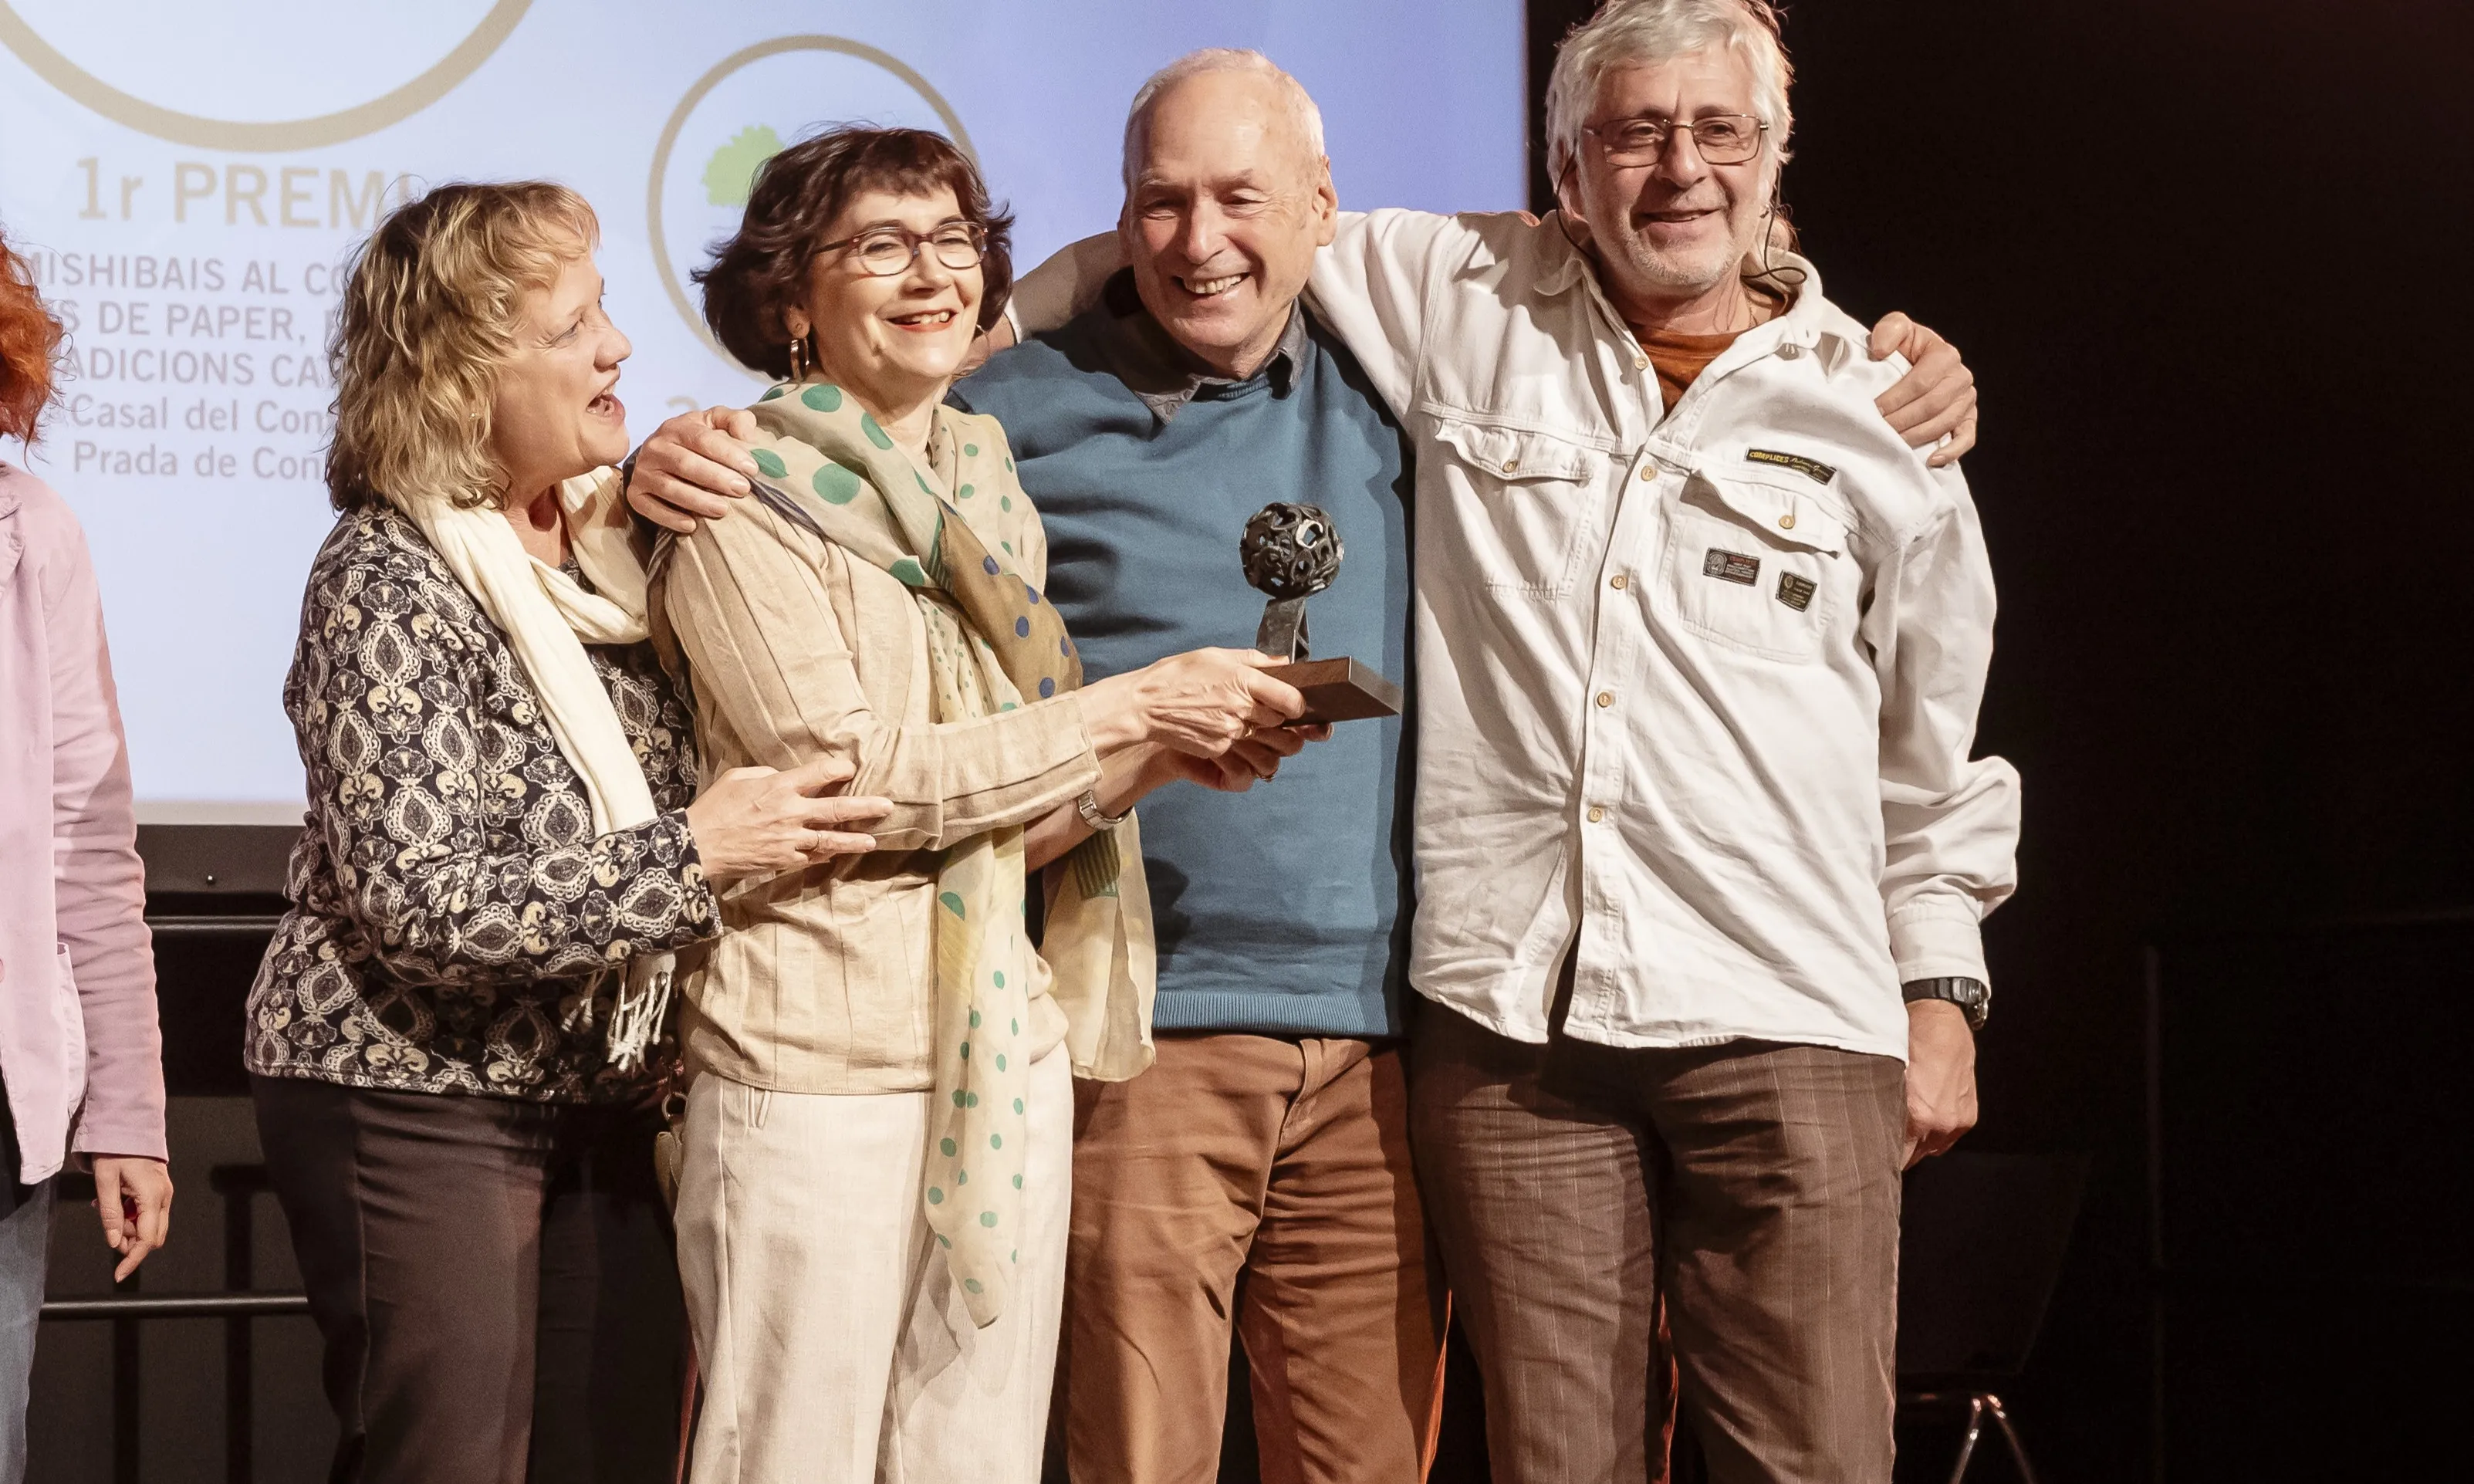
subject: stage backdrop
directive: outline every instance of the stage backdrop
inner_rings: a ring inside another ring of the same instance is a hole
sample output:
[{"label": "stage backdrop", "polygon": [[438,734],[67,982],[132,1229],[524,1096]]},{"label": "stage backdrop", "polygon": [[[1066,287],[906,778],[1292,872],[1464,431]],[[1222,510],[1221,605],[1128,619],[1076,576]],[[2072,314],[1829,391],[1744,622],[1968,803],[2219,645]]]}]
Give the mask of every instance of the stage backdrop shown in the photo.
[{"label": "stage backdrop", "polygon": [[289,0],[0,0],[0,216],[70,331],[62,395],[28,462],[78,509],[96,551],[143,817],[164,823],[297,819],[302,771],[279,703],[307,563],[330,522],[321,475],[331,397],[324,347],[340,262],[386,207],[426,184],[461,179],[554,178],[579,188],[600,211],[609,308],[636,347],[620,388],[639,438],[674,410],[751,400],[757,382],[713,349],[686,275],[736,222],[752,172],[769,154],[825,122],[859,120],[939,129],[965,144],[1016,212],[1020,263],[1114,221],[1123,109],[1145,75],[1191,47],[1257,46],[1300,77],[1320,102],[1344,205],[1505,209],[1522,193],[1522,5],[1510,0],[1238,0],[1207,6],[1138,0],[791,0],[764,5],[599,0],[429,0],[419,6]]}]

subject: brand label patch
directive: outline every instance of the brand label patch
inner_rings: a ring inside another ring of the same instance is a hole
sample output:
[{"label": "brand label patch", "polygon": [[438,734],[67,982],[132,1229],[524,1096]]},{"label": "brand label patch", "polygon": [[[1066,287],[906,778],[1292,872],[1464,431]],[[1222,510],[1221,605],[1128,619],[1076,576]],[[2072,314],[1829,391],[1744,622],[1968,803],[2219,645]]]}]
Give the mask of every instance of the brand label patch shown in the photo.
[{"label": "brand label patch", "polygon": [[1826,485],[1832,481],[1837,471],[1833,467],[1801,455],[1772,450],[1754,449],[1747,451],[1747,461],[1789,469]]},{"label": "brand label patch", "polygon": [[1799,612],[1806,611],[1817,591],[1816,584],[1809,579],[1794,572],[1788,572],[1781,574],[1776,596],[1781,602]]},{"label": "brand label patch", "polygon": [[1707,552],[1703,569],[1705,575],[1749,586],[1757,582],[1760,566],[1758,559],[1745,554],[1711,548]]}]

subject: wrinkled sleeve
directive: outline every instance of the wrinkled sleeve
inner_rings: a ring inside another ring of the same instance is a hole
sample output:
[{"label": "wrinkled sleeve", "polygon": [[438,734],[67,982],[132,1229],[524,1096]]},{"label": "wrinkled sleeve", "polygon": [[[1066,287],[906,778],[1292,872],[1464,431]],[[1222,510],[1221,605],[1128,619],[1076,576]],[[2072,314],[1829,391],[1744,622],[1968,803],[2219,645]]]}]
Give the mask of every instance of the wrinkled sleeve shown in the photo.
[{"label": "wrinkled sleeve", "polygon": [[718,920],[683,810],[565,846],[492,851],[482,807],[485,788],[511,793],[521,828],[557,806],[537,779],[495,772],[483,750],[482,681],[468,651],[415,584],[376,578],[356,584],[349,571],[323,580],[309,596],[296,681],[287,697],[307,767],[311,806],[343,892],[343,910],[363,928],[381,964],[405,983],[519,982],[581,975],[642,954],[675,949],[715,936]]},{"label": "wrinkled sleeve", "polygon": [[1944,487],[1936,515],[1904,541],[1876,580],[1875,602],[1864,622],[1880,685],[1880,783],[1887,850],[1881,882],[1892,949],[1902,983],[1939,977],[1970,977],[1989,983],[1978,924],[2016,888],[2016,851],[2021,815],[2019,774],[2002,759],[1970,757],[1991,654],[1996,594],[1976,508],[1956,469],[1927,471],[1918,460],[1916,474]]},{"label": "wrinkled sleeve", "polygon": [[69,956],[86,1039],[86,1096],[73,1143],[75,1153],[166,1157],[164,1085],[151,935],[144,921],[144,872],[137,854],[130,763],[110,669],[97,584],[82,534],[70,527],[70,547],[57,569],[61,578],[48,612],[54,725],[54,824],[59,937]]},{"label": "wrinkled sleeve", "polygon": [[753,758],[785,769],[826,754],[847,758],[857,769],[848,792],[889,798],[894,813],[873,831],[883,850],[940,848],[992,830],[1025,823],[1071,800],[1100,778],[1077,693],[966,721],[908,725],[876,713],[860,686],[853,637],[845,633],[827,583],[848,583],[844,553],[787,525],[771,509],[750,500],[725,520],[709,522],[674,546],[662,601],[691,668],[699,706],[716,712]]},{"label": "wrinkled sleeve", "polygon": [[1419,363],[1426,352],[1427,289],[1435,261],[1458,239],[1475,240],[1454,217],[1396,208],[1343,213],[1334,240],[1318,252],[1306,289],[1311,307],[1366,369],[1376,389],[1397,418],[1410,417]]}]

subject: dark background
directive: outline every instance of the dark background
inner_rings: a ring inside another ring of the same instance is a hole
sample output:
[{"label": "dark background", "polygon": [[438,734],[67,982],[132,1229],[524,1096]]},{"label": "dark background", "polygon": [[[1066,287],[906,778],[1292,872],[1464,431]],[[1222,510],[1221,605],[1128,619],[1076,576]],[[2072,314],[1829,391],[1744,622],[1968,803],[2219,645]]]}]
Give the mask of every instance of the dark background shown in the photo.
[{"label": "dark background", "polygon": [[[2462,1406],[2474,1234],[2463,1226],[2468,1087],[2439,1017],[2466,1015],[2465,938],[2447,914],[2474,905],[2466,602],[2474,565],[2463,197],[2474,177],[2474,8],[2445,0],[1807,0],[1786,10],[1797,123],[1783,194],[1832,300],[1863,321],[1904,308],[1961,347],[1982,389],[1983,444],[1965,463],[2001,584],[2000,641],[1979,744],[2015,762],[2026,782],[2020,894],[1986,925],[1998,1007],[1979,1049],[1983,1119],[1972,1147],[2095,1155],[2094,1185],[2033,1365],[2009,1397],[2050,1481],[2148,1477],[2156,1441],[2147,1157],[2145,944],[2163,942],[2159,979],[2178,1047],[2159,1101],[2220,1116],[2206,1156],[2167,1165],[2168,1205],[2210,1180],[2176,1249],[2162,1417],[2174,1477],[2393,1477],[2439,1423],[2415,1416],[2424,1399]],[[1530,0],[1533,130],[1554,44],[1590,5]],[[2438,926],[2387,930],[2377,921],[2418,914]]]}]

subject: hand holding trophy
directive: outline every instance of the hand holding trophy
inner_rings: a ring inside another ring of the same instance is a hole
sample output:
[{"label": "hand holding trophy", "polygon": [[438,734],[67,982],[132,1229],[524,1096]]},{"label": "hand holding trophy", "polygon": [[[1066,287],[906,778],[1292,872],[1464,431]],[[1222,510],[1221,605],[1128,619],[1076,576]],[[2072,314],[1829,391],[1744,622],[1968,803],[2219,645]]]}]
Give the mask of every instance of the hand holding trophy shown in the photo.
[{"label": "hand holding trophy", "polygon": [[1300,722],[1329,722],[1398,714],[1403,696],[1400,687],[1353,658],[1309,659],[1305,602],[1310,596],[1331,586],[1345,554],[1344,544],[1326,514],[1317,506],[1273,502],[1248,521],[1240,546],[1243,570],[1249,584],[1270,596],[1254,645],[1257,649],[1286,662],[1266,672],[1298,689],[1308,704]]}]

